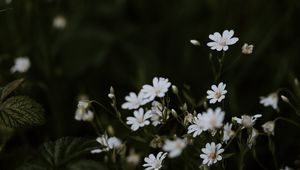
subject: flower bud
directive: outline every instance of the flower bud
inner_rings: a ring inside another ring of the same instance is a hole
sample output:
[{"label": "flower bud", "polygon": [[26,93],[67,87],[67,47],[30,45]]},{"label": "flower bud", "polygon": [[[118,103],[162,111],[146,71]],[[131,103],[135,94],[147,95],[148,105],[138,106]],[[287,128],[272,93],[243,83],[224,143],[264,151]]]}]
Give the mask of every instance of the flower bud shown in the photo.
[{"label": "flower bud", "polygon": [[246,42],[242,47],[242,53],[245,54],[252,54],[253,50],[254,45],[253,47],[253,45],[248,45]]},{"label": "flower bud", "polygon": [[200,46],[200,42],[197,40],[194,39],[190,40],[190,43],[194,45],[195,46]]}]

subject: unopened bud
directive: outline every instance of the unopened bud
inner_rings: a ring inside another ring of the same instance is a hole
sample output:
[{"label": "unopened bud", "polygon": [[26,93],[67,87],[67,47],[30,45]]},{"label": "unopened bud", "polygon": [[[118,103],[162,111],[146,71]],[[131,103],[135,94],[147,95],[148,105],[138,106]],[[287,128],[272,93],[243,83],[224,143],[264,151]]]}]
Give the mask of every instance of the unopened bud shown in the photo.
[{"label": "unopened bud", "polygon": [[253,50],[254,45],[253,47],[253,45],[248,45],[246,42],[242,47],[242,53],[245,54],[252,54]]},{"label": "unopened bud", "polygon": [[173,108],[171,111],[172,115],[176,118],[177,117],[177,113]]},{"label": "unopened bud", "polygon": [[289,99],[283,95],[280,96],[283,101],[287,103],[289,103]]},{"label": "unopened bud", "polygon": [[197,40],[194,39],[190,40],[190,43],[194,45],[195,46],[200,46],[200,42]]},{"label": "unopened bud", "polygon": [[177,95],[178,94],[178,90],[177,86],[173,85],[172,86],[172,92]]},{"label": "unopened bud", "polygon": [[299,82],[297,78],[294,78],[294,82],[295,86],[299,86]]},{"label": "unopened bud", "polygon": [[183,112],[187,111],[187,104],[185,103],[180,107]]},{"label": "unopened bud", "polygon": [[107,132],[109,136],[114,136],[115,133],[114,130],[113,126],[109,125],[107,128]]}]

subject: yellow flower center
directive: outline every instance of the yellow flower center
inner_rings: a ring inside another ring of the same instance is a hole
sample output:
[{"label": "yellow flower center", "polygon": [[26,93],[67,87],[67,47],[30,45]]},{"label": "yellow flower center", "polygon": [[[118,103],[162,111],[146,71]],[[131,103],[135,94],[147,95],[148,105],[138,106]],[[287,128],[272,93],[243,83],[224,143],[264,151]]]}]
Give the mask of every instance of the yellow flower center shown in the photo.
[{"label": "yellow flower center", "polygon": [[215,96],[218,100],[222,95],[223,94],[219,91],[216,91],[218,92],[215,92]]},{"label": "yellow flower center", "polygon": [[208,155],[210,159],[215,160],[217,156],[216,152],[214,151],[212,152]]}]

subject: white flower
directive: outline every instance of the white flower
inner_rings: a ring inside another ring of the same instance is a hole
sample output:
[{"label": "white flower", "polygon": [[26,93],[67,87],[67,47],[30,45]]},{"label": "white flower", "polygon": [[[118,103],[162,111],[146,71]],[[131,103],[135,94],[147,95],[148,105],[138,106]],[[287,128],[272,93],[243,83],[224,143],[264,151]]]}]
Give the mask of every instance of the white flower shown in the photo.
[{"label": "white flower", "polygon": [[92,121],[94,117],[94,113],[90,110],[88,109],[89,105],[89,102],[85,101],[79,101],[77,107],[77,109],[75,113],[75,120],[82,121]]},{"label": "white flower", "polygon": [[286,167],[279,169],[282,170],[293,170],[293,169],[287,166],[284,166]]},{"label": "white flower", "polygon": [[140,161],[140,155],[136,153],[132,148],[129,152],[129,154],[126,158],[126,162],[129,164],[133,165],[137,165]]},{"label": "white flower", "polygon": [[262,127],[264,132],[270,135],[270,134],[274,135],[274,131],[275,125],[274,121],[269,121],[265,123],[262,125]]},{"label": "white flower", "polygon": [[134,131],[138,130],[140,127],[144,127],[145,125],[149,125],[150,123],[151,122],[147,119],[151,118],[152,115],[150,110],[148,111],[144,114],[144,110],[145,109],[141,108],[138,110],[134,111],[134,117],[127,117],[127,122],[125,122],[129,125],[131,125],[131,129]]},{"label": "white flower", "polygon": [[173,158],[179,156],[182,152],[182,150],[186,147],[187,143],[187,141],[185,139],[177,138],[174,140],[168,140],[168,139],[166,140],[164,145],[163,146],[163,150],[169,152],[168,156],[169,158]]},{"label": "white flower", "polygon": [[161,98],[165,96],[165,94],[168,90],[168,89],[171,85],[171,84],[168,79],[167,79],[160,77],[159,78],[155,77],[153,80],[153,86],[147,84],[143,86],[141,92],[144,93],[144,97],[147,101],[148,102],[152,101],[155,97],[157,97]]},{"label": "white flower", "polygon": [[213,50],[222,51],[220,50],[227,51],[228,49],[228,45],[232,45],[236,43],[239,39],[236,37],[231,37],[234,35],[234,31],[233,30],[227,31],[229,30],[225,30],[222,35],[218,32],[213,33],[215,34],[210,34],[208,38],[214,41],[212,42],[207,43],[207,47],[208,46]]},{"label": "white flower", "polygon": [[[163,117],[163,106],[160,102],[154,101],[153,100],[151,110],[152,118],[151,116],[152,125],[157,126],[159,124],[161,124]],[[170,116],[167,116],[167,120],[168,118]]]},{"label": "white flower", "polygon": [[227,94],[227,90],[225,90],[226,84],[225,85],[222,81],[218,86],[214,85],[211,86],[211,89],[213,90],[208,90],[207,93],[208,94],[207,99],[210,99],[209,103],[214,104],[212,103],[221,102],[225,97],[226,92]]},{"label": "white flower", "polygon": [[227,143],[228,140],[234,135],[234,131],[232,131],[231,127],[232,129],[232,124],[226,123],[223,128],[223,142]]},{"label": "white flower", "polygon": [[11,73],[19,72],[21,73],[28,72],[26,71],[30,68],[31,64],[30,61],[28,57],[19,57],[15,59],[14,62],[14,66],[12,66],[10,72],[11,70]]},{"label": "white flower", "polygon": [[260,104],[262,104],[266,107],[268,106],[272,106],[273,109],[278,110],[278,95],[275,91],[274,93],[272,93],[265,97],[263,96],[260,97]]},{"label": "white flower", "polygon": [[216,145],[215,144],[214,142],[210,143],[207,143],[205,147],[201,149],[204,154],[201,154],[200,156],[203,160],[202,164],[207,164],[209,166],[217,162],[218,161],[222,160],[222,156],[220,154],[224,152],[224,149],[220,148],[223,146],[220,143]]},{"label": "white flower", "polygon": [[145,104],[147,102],[145,102],[143,93],[140,92],[137,96],[136,93],[132,92],[130,92],[128,96],[125,97],[126,102],[121,106],[123,110],[124,109],[128,109],[131,110],[136,109]]},{"label": "white flower", "polygon": [[53,23],[52,24],[55,29],[62,30],[66,27],[67,23],[67,22],[66,18],[62,15],[58,15],[53,19]]},{"label": "white flower", "polygon": [[243,127],[241,128],[251,128],[255,123],[256,119],[262,117],[262,115],[261,114],[257,114],[253,116],[246,115],[242,115],[241,118],[234,117],[231,119],[237,122],[237,123],[242,125]]},{"label": "white flower", "polygon": [[197,40],[194,39],[190,40],[190,43],[194,45],[195,46],[200,46],[200,42]]},{"label": "white flower", "polygon": [[256,139],[258,136],[258,131],[254,128],[252,128],[251,133],[248,138],[247,142],[248,144],[248,146],[251,150],[251,147],[255,144],[256,140]]},{"label": "white flower", "polygon": [[225,114],[219,107],[214,110],[210,108],[205,112],[202,113],[202,117],[205,124],[205,129],[208,129],[213,131],[218,128],[220,128],[223,124],[223,122]]},{"label": "white flower", "polygon": [[111,150],[112,149],[119,149],[122,145],[122,144],[121,140],[115,137],[109,137],[109,139],[107,135],[102,135],[101,137],[97,137],[96,140],[97,142],[101,144],[101,149],[95,149],[90,152],[93,153],[99,153]]},{"label": "white flower", "polygon": [[195,137],[201,134],[202,132],[208,130],[204,128],[206,128],[205,120],[204,122],[202,115],[200,113],[196,116],[198,117],[194,117],[193,122],[193,124],[188,127],[188,132],[186,133],[190,134],[193,133],[193,137]]},{"label": "white flower", "polygon": [[253,45],[248,45],[246,42],[242,47],[242,53],[245,54],[252,54],[253,50],[254,45],[253,47]]},{"label": "white flower", "polygon": [[162,168],[162,163],[165,158],[167,154],[168,153],[159,152],[156,157],[152,154],[151,154],[147,157],[144,158],[145,164],[143,164],[143,167],[145,167],[145,170],[160,170],[158,169]]},{"label": "white flower", "polygon": [[7,4],[9,4],[13,1],[11,0],[5,0],[6,5]]}]

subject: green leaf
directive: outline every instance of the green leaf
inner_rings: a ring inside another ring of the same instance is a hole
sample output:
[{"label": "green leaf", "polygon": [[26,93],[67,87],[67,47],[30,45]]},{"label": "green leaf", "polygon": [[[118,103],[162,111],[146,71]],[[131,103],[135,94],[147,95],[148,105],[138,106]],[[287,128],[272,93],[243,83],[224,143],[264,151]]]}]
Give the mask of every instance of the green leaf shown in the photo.
[{"label": "green leaf", "polygon": [[0,96],[0,101],[2,101],[10,94],[14,91],[23,83],[24,79],[22,78],[20,79],[18,79],[7,84],[2,90],[1,97]]},{"label": "green leaf", "polygon": [[32,99],[26,96],[15,96],[10,98],[9,98],[3,102],[0,106],[0,124],[11,128],[18,128],[23,127],[40,125],[44,123],[44,110],[41,105],[36,102]]},{"label": "green leaf", "polygon": [[[32,159],[27,162],[21,167],[16,170],[67,170],[65,169],[72,170],[76,170],[80,167],[88,166],[86,162],[79,161],[81,157],[82,158],[86,155],[90,153],[91,150],[96,148],[98,144],[95,140],[89,140],[81,138],[68,137],[64,137],[53,142],[48,142],[43,145],[39,150],[38,154]],[[96,167],[97,166],[94,162],[92,166]],[[86,168],[81,168],[84,169]]]}]

